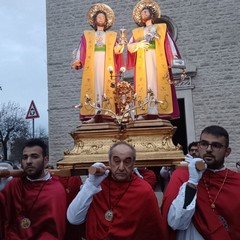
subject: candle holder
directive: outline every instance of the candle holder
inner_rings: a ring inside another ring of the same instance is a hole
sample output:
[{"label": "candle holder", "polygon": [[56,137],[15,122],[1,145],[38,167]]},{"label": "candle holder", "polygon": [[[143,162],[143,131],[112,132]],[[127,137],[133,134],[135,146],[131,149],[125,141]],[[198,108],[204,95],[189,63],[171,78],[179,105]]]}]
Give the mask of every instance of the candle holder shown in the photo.
[{"label": "candle holder", "polygon": [[117,75],[113,75],[113,68],[109,65],[108,69],[111,79],[120,80],[111,83],[111,87],[114,88],[114,100],[116,108],[114,112],[111,107],[110,100],[106,94],[104,93],[102,97],[102,102],[106,103],[101,105],[106,106],[103,107],[99,104],[95,104],[99,102],[98,98],[96,103],[90,98],[88,94],[85,95],[85,102],[73,107],[77,108],[81,108],[85,107],[88,108],[92,108],[96,110],[96,112],[106,114],[111,116],[119,127],[120,130],[124,130],[129,122],[135,120],[135,110],[139,109],[146,110],[146,106],[156,105],[161,104],[165,104],[165,101],[160,101],[156,99],[152,90],[148,89],[147,95],[144,101],[138,100],[137,94],[134,90],[130,83],[123,81],[123,74],[125,71],[125,67],[122,67]]},{"label": "candle holder", "polygon": [[[113,75],[113,68],[114,67],[110,66],[108,68],[108,72],[109,70],[111,80],[115,80],[115,82],[118,81],[123,81],[124,73],[126,70],[126,68],[122,66],[120,69],[118,74],[117,75]],[[112,87],[112,84],[111,85]]]}]

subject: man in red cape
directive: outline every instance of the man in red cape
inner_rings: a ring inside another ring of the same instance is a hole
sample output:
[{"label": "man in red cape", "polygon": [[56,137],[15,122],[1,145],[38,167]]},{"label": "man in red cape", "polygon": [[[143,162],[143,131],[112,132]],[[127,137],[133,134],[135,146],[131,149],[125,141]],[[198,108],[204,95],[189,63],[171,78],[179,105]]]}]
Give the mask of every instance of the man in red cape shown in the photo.
[{"label": "man in red cape", "polygon": [[0,199],[1,207],[0,218],[4,220],[4,233],[3,240],[31,240],[63,240],[65,235],[66,215],[66,193],[61,183],[59,182],[57,177],[51,176],[49,172],[45,170],[48,160],[46,153],[47,151],[47,147],[43,141],[38,139],[30,139],[25,145],[21,162],[25,175],[25,177],[13,178],[0,193]]},{"label": "man in red cape", "polygon": [[156,197],[150,185],[144,180],[133,174],[133,169],[136,156],[135,148],[125,142],[118,142],[112,146],[109,152],[109,163],[111,170],[110,174],[103,163],[95,163],[93,166],[101,169],[103,175],[94,175],[90,174],[77,196],[70,205],[67,211],[67,219],[73,224],[79,224],[86,221],[86,239],[91,240],[113,239],[116,240],[159,240],[164,239],[161,227],[161,216]]},{"label": "man in red cape", "polygon": [[[226,168],[224,164],[225,158],[230,154],[231,150],[229,146],[229,137],[227,131],[223,128],[219,126],[209,126],[202,131],[199,144],[199,155],[202,159],[198,158],[192,158],[188,154],[185,160],[189,161],[188,169],[178,169],[174,171],[169,184],[163,198],[162,211],[165,229],[168,234],[168,239],[184,240],[188,239],[201,240],[199,239],[217,240],[221,239],[228,240],[232,239],[236,240],[240,238],[239,217],[240,219],[240,197],[239,193],[240,183],[240,175]],[[206,170],[196,170],[195,163],[203,159],[208,167]]]}]

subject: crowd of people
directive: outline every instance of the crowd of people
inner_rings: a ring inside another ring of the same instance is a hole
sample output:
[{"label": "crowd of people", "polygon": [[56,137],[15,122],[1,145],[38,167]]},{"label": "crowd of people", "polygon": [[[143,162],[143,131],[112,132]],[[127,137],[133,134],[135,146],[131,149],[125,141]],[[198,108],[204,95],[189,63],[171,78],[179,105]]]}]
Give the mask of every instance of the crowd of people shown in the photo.
[{"label": "crowd of people", "polygon": [[[228,132],[221,126],[211,125],[202,130],[199,141],[189,144],[188,153],[185,157],[186,168],[162,167],[160,174],[168,182],[164,186],[162,203],[160,207],[154,191],[157,183],[156,175],[151,169],[135,167],[136,151],[132,145],[122,141],[113,144],[109,150],[108,167],[99,161],[91,166],[98,170],[98,174],[90,173],[84,183],[80,176],[60,177],[50,173],[47,152],[47,146],[41,139],[29,139],[22,150],[21,168],[23,171],[21,176],[17,177],[8,176],[0,179],[0,240],[79,240],[83,239],[92,240],[157,240],[161,239],[166,240],[201,240],[205,239],[214,240],[222,239],[227,240],[240,240],[240,229],[238,221],[240,217],[240,198],[239,194],[240,182],[240,162],[236,163],[237,171],[230,170],[226,166],[225,162],[231,151]],[[174,118],[179,117],[179,112],[175,90],[172,84],[172,74],[169,65],[174,58],[181,58],[176,46],[167,29],[165,24],[156,24],[155,20],[160,16],[160,9],[157,3],[153,1],[141,0],[135,7],[133,12],[134,20],[139,27],[132,31],[132,36],[127,44],[128,54],[128,69],[135,68],[135,87],[138,94],[139,101],[143,101],[150,87],[157,99],[165,99],[165,105],[157,104],[149,104],[145,110],[138,112],[137,117],[144,119],[148,114],[160,117]],[[101,97],[105,94],[111,98],[114,90],[111,86],[111,79],[106,77],[109,71],[108,66],[114,66],[111,70],[113,75],[118,72],[123,63],[122,55],[125,44],[118,43],[117,33],[107,30],[114,24],[114,14],[111,8],[104,4],[94,4],[88,12],[89,24],[95,29],[84,31],[72,67],[76,69],[84,68],[82,81],[81,96],[81,102],[85,102],[84,97],[87,92],[89,98],[95,99],[100,108],[107,102]],[[90,123],[95,121],[97,112],[87,109],[81,108],[81,119],[86,120]],[[5,169],[12,170],[12,166],[7,163],[0,163],[0,170]],[[201,161],[205,167],[199,171],[196,166]],[[115,103],[108,102],[114,109]],[[162,63],[160,68],[157,62]]]},{"label": "crowd of people", "polygon": [[[143,168],[135,169],[136,151],[133,146],[123,141],[119,141],[111,146],[109,152],[109,168],[99,162],[92,164],[96,169],[100,170],[100,174],[90,174],[83,184],[80,176],[60,177],[52,175],[48,170],[47,145],[40,139],[30,139],[23,148],[21,163],[24,175],[17,177],[1,179],[0,204],[0,234],[2,240],[19,239],[86,239],[90,240],[111,239],[128,239],[139,240],[152,239],[181,240],[192,239],[196,240],[205,239],[215,240],[220,239],[240,239],[240,229],[238,225],[240,201],[239,191],[240,181],[240,173],[227,168],[225,162],[231,151],[228,132],[222,127],[213,125],[205,128],[201,133],[197,148],[197,156],[186,155],[185,159],[188,163],[188,168],[178,168],[173,171],[169,182],[164,193],[161,206],[159,206],[154,190],[156,182],[153,171]],[[201,170],[196,170],[196,162],[205,162],[205,168]],[[2,163],[0,169],[12,168]],[[239,169],[239,162],[236,163],[237,169]]]}]

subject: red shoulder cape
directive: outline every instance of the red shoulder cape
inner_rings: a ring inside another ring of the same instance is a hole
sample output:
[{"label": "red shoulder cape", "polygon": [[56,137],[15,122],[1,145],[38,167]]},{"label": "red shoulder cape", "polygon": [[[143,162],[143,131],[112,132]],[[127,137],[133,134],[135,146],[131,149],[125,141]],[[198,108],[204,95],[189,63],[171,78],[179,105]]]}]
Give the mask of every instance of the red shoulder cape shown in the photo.
[{"label": "red shoulder cape", "polygon": [[[50,240],[61,240],[64,238],[66,221],[66,196],[64,188],[58,180],[58,178],[53,176],[49,181],[30,182],[24,178],[15,178],[9,182],[7,186],[2,191],[0,194],[3,201],[3,205],[5,208],[5,240],[15,239],[16,240],[27,239]],[[24,215],[31,220],[31,227],[27,229],[21,229],[20,222]],[[33,202],[42,186],[43,183],[44,185],[35,203]],[[27,209],[23,213],[23,207]],[[1,212],[1,218],[3,213]]]},{"label": "red shoulder cape", "polygon": [[[119,240],[147,240],[145,239],[158,240],[163,239],[163,235],[161,229],[161,218],[160,211],[156,197],[150,185],[146,181],[139,178],[132,174],[132,179],[129,186],[129,182],[115,182],[110,177],[104,180],[101,185],[102,191],[95,195],[89,209],[86,222],[87,226],[87,239],[90,240],[110,239]],[[117,204],[113,209],[113,220],[109,223],[105,218],[105,213],[109,208],[109,192],[110,196],[111,205],[114,206],[116,202]],[[110,187],[110,193],[109,190],[109,185]],[[124,195],[122,194],[126,191]],[[117,201],[121,198],[119,202]]]},{"label": "red shoulder cape", "polygon": [[[240,186],[240,174],[239,174],[228,169],[228,175],[223,187],[215,203],[216,207],[215,211],[212,210],[210,204],[208,195],[202,178],[199,183],[198,187],[196,209],[193,219],[194,225],[204,239],[214,240],[219,239],[229,240],[232,239],[240,239],[239,221],[240,215],[240,196],[239,192]],[[162,207],[163,219],[165,230],[168,234],[168,239],[175,239],[175,232],[167,225],[167,216],[170,205],[177,195],[181,185],[188,180],[189,175],[187,169],[178,169],[174,171],[166,191],[164,194]],[[212,197],[214,199],[223,181],[227,170],[220,171],[215,173],[208,170],[203,174],[209,185],[209,190]],[[228,227],[228,232],[224,227],[222,221],[220,221],[218,216],[221,216],[224,220]]]}]

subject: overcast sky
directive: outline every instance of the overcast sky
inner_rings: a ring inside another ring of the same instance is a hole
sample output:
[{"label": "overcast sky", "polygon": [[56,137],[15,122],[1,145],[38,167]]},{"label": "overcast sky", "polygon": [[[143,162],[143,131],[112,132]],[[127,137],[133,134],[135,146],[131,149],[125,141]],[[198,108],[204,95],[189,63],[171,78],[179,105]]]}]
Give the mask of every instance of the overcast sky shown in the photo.
[{"label": "overcast sky", "polygon": [[46,8],[45,0],[1,0],[0,9],[0,86],[2,87],[2,91],[0,91],[0,103],[6,103],[10,101],[18,103],[22,108],[26,109],[26,114],[32,100],[34,101],[40,116],[40,118],[35,119],[35,130],[40,127],[47,129],[48,121],[48,115],[47,111],[48,107],[47,84],[47,67],[46,44]]}]

